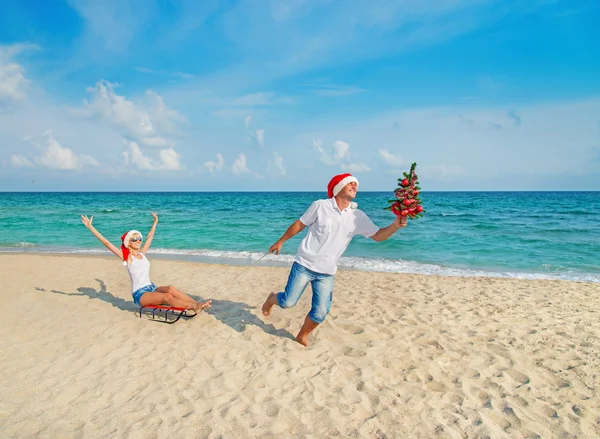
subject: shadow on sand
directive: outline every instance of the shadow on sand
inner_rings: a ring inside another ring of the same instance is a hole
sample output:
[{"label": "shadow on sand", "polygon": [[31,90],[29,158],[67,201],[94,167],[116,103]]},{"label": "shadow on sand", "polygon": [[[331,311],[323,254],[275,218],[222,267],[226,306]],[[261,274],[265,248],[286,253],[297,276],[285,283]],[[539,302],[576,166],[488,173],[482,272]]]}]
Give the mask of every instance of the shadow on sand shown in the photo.
[{"label": "shadow on sand", "polygon": [[[110,304],[114,307],[127,312],[136,312],[139,308],[131,301],[127,301],[119,297],[115,296],[106,289],[106,285],[101,279],[94,279],[99,283],[99,287],[96,289],[89,287],[81,287],[77,288],[78,293],[69,293],[56,290],[50,290],[51,293],[69,296],[86,296],[92,299],[98,299]],[[47,291],[41,288],[35,288],[40,291]]]},{"label": "shadow on sand", "polygon": [[228,300],[212,299],[212,307],[204,311],[218,320],[225,324],[239,333],[244,332],[247,325],[251,325],[256,326],[261,329],[266,333],[280,337],[295,340],[295,338],[291,333],[284,329],[276,329],[273,324],[266,324],[251,311],[258,308],[242,302],[237,302]]},{"label": "shadow on sand", "polygon": [[[283,338],[295,339],[291,333],[284,329],[277,329],[271,324],[266,324],[251,311],[257,309],[245,303],[226,300],[213,299],[211,308],[202,311],[210,315],[239,333],[244,332],[247,325],[251,325],[256,326],[261,329],[266,333]],[[139,307],[132,301],[127,301],[107,291],[105,283],[99,279],[95,279],[99,284],[98,289],[87,287],[81,287],[77,288],[78,293],[70,293],[54,290],[50,290],[51,293],[69,296],[86,296],[92,299],[97,299],[105,302],[122,311],[129,312],[138,313]],[[205,300],[196,296],[190,295],[195,300]],[[44,288],[35,287],[39,291],[46,291]]]}]

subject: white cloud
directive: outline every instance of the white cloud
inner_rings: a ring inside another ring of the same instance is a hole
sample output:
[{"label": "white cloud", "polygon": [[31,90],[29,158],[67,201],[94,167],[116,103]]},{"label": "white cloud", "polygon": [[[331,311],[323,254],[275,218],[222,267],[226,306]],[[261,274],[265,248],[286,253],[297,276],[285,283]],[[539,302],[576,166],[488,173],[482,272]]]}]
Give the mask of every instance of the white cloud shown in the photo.
[{"label": "white cloud", "polygon": [[351,163],[349,164],[341,164],[340,166],[342,170],[352,173],[353,172],[370,172],[371,170],[372,169],[365,164],[363,163]]},{"label": "white cloud", "polygon": [[93,88],[87,88],[92,95],[91,102],[84,101],[84,107],[83,114],[94,116],[106,121],[116,128],[124,138],[129,139],[150,147],[162,148],[174,146],[174,141],[163,134],[174,134],[177,130],[177,125],[185,121],[184,117],[176,111],[167,107],[161,96],[150,90],[145,93],[149,105],[139,104],[115,93],[114,89],[117,85],[101,79]]},{"label": "white cloud", "polygon": [[261,147],[263,147],[264,141],[264,134],[265,130],[263,129],[258,129],[255,131],[256,135],[256,139],[258,143]]},{"label": "white cloud", "polygon": [[338,161],[345,157],[348,152],[350,147],[348,143],[340,140],[337,140],[337,141],[333,143],[333,151],[334,149],[333,159]]},{"label": "white cloud", "polygon": [[20,100],[26,98],[26,89],[29,85],[29,81],[26,79],[24,74],[25,70],[22,66],[16,63],[9,63],[7,64],[0,65],[0,100]]},{"label": "white cloud", "polygon": [[165,171],[172,171],[181,170],[182,166],[180,160],[182,156],[172,148],[163,149],[159,151],[159,159],[158,161],[144,155],[136,142],[132,141],[127,141],[126,144],[129,150],[124,152],[123,155],[125,163],[135,167],[140,170]]},{"label": "white cloud", "polygon": [[5,101],[16,101],[25,99],[31,82],[25,77],[25,68],[20,64],[14,62],[14,58],[22,52],[27,50],[36,49],[37,46],[26,44],[16,44],[8,46],[0,46],[0,102]]},{"label": "white cloud", "polygon": [[242,153],[240,153],[240,154],[235,160],[232,167],[232,173],[237,175],[241,174],[250,173],[250,171],[247,166],[246,160],[246,156]]},{"label": "white cloud", "polygon": [[23,167],[33,167],[34,165],[27,157],[20,155],[11,155],[10,159],[9,161],[12,166],[16,168]]},{"label": "white cloud", "polygon": [[252,120],[252,117],[248,115],[244,118],[244,125],[247,129],[249,127]]},{"label": "white cloud", "polygon": [[323,153],[323,149],[322,147],[323,143],[321,139],[316,138],[314,139],[313,140],[313,149],[317,150],[318,152]]},{"label": "white cloud", "polygon": [[220,171],[224,169],[224,160],[221,154],[217,154],[217,161],[208,161],[203,164],[200,168],[202,170],[206,172],[212,173]]},{"label": "white cloud", "polygon": [[181,155],[172,148],[167,148],[169,149],[164,149],[159,152],[160,160],[162,164],[161,169],[166,170],[178,170],[182,169],[180,161]]},{"label": "white cloud", "polygon": [[148,110],[151,118],[157,131],[168,134],[178,133],[180,124],[187,123],[187,119],[179,112],[166,106],[162,97],[157,93],[151,90],[146,90],[146,97],[149,102],[149,108]]},{"label": "white cloud", "polygon": [[140,143],[146,146],[153,148],[159,148],[172,147],[176,144],[173,140],[162,137],[156,136],[154,137],[149,137],[140,139]]},{"label": "white cloud", "polygon": [[342,159],[346,158],[350,147],[348,143],[341,140],[335,141],[332,145],[332,155],[328,154],[323,148],[321,139],[313,139],[313,149],[319,152],[320,156],[320,160],[324,163],[331,166],[339,164]]},{"label": "white cloud", "polygon": [[270,174],[283,176],[287,175],[286,169],[283,165],[283,157],[275,151],[272,156],[268,161],[268,170]]},{"label": "white cloud", "polygon": [[[12,155],[10,159],[11,165],[16,168],[21,167],[34,167],[35,165],[55,170],[68,171],[80,169],[84,167],[95,167],[101,165],[94,157],[85,154],[77,155],[70,148],[61,146],[57,140],[53,136],[52,131],[49,130],[45,133],[47,146],[42,149],[42,154],[31,159],[21,155]],[[31,136],[27,136],[24,140],[30,141],[34,146],[39,147],[37,143],[32,140]]]},{"label": "white cloud", "polygon": [[382,158],[385,163],[391,166],[401,166],[403,165],[403,161],[400,155],[395,154],[391,153],[386,149],[382,149],[378,151],[379,156]]},{"label": "white cloud", "polygon": [[88,91],[94,96],[91,102],[85,102],[86,108],[96,115],[107,120],[114,125],[123,130],[125,134],[137,140],[141,138],[153,136],[155,133],[149,114],[145,111],[139,108],[132,102],[114,92],[114,87],[119,84],[113,84],[104,80],[100,80],[94,88],[88,88]]}]

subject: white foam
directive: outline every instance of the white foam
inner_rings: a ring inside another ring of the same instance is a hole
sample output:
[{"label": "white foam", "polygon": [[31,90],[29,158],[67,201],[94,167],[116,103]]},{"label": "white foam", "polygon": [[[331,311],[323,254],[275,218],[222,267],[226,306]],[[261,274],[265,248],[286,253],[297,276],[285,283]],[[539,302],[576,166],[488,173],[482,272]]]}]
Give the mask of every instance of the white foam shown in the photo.
[{"label": "white foam", "polygon": [[[34,247],[37,245],[36,244],[28,242],[19,242],[17,243],[6,245],[6,248],[29,248]],[[4,246],[0,246],[1,249]]]},{"label": "white foam", "polygon": [[[600,275],[573,271],[533,272],[503,271],[486,270],[452,267],[402,260],[392,260],[380,258],[342,257],[339,264],[339,268],[344,269],[375,272],[388,272],[459,277],[483,277],[525,279],[533,280],[538,279],[577,281],[600,283]],[[164,256],[170,259],[182,259],[203,262],[248,265],[260,259],[258,265],[277,266],[288,266],[292,264],[295,256],[287,254],[279,255],[245,251],[204,250],[200,249],[183,250],[156,248],[151,250],[149,254]],[[42,247],[28,250],[26,245],[20,248],[4,248],[6,252],[29,251],[45,253],[95,254],[102,255],[111,254],[108,250],[86,249],[75,249]]]},{"label": "white foam", "polygon": [[[393,272],[402,273],[460,277],[490,277],[524,279],[548,279],[593,282],[600,283],[600,275],[570,271],[538,273],[484,270],[450,267],[403,260],[391,260],[379,258],[342,257],[338,266],[342,269],[378,272]],[[250,263],[260,258],[264,253],[210,250],[189,250],[153,249],[152,253],[167,255],[182,255],[197,256],[217,259],[246,261]],[[269,254],[264,256],[260,263],[282,265],[290,265],[293,261],[294,255],[279,255]]]}]

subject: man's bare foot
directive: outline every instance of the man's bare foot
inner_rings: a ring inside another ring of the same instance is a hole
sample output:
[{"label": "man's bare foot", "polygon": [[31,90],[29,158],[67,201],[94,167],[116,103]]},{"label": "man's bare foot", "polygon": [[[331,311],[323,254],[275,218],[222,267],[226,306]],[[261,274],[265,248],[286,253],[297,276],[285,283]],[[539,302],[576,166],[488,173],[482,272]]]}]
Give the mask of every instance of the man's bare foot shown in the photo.
[{"label": "man's bare foot", "polygon": [[307,346],[309,345],[308,340],[308,336],[306,336],[300,337],[300,333],[295,339],[297,342],[305,346]]},{"label": "man's bare foot", "polygon": [[262,307],[262,311],[264,316],[269,317],[272,309],[277,300],[276,299],[277,296],[276,293],[270,293],[268,297],[264,303]]},{"label": "man's bare foot", "polygon": [[194,308],[192,308],[196,311],[201,311],[207,309],[211,307],[211,300],[207,300],[209,301],[201,302],[196,302],[196,304]]},{"label": "man's bare foot", "polygon": [[305,346],[309,345],[308,341],[308,337],[311,332],[320,324],[314,321],[307,315],[303,325],[295,339],[299,343]]}]

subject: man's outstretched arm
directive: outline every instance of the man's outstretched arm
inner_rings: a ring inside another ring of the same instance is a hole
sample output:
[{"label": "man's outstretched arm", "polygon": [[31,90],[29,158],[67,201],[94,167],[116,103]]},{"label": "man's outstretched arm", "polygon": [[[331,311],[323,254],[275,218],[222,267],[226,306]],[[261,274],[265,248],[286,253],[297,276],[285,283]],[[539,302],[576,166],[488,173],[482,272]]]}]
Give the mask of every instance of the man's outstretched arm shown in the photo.
[{"label": "man's outstretched arm", "polygon": [[306,226],[300,220],[296,220],[286,231],[279,240],[270,247],[269,252],[271,253],[275,252],[277,255],[281,250],[281,248],[284,242],[291,238],[302,231]]},{"label": "man's outstretched arm", "polygon": [[407,226],[407,217],[397,217],[392,224],[387,227],[379,229],[375,234],[370,237],[372,239],[378,242],[384,241],[390,237],[398,230]]}]

